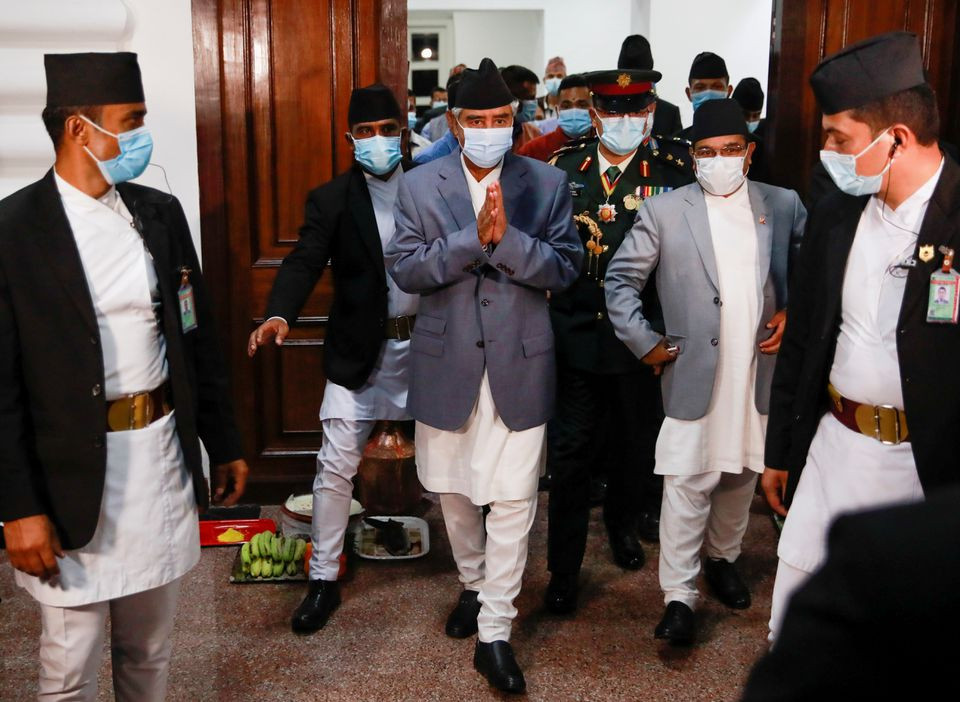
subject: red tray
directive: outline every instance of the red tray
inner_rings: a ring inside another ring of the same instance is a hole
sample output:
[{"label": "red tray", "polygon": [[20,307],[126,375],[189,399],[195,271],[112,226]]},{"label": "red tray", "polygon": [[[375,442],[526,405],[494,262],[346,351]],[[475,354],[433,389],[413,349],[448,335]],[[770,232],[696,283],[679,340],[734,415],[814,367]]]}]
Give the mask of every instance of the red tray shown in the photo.
[{"label": "red tray", "polygon": [[[199,522],[200,536],[200,546],[237,546],[248,541],[256,534],[267,530],[276,532],[276,524],[273,519],[263,518],[257,519],[221,520],[204,520]],[[231,528],[244,534],[244,540],[225,542],[219,541],[218,537],[224,532]]]}]

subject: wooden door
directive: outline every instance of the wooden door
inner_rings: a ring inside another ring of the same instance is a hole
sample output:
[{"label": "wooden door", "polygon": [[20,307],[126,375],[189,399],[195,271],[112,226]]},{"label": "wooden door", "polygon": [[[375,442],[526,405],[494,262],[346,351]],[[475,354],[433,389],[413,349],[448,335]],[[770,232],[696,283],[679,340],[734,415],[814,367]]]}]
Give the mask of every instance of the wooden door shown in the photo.
[{"label": "wooden door", "polygon": [[292,492],[308,489],[315,474],[315,455],[322,440],[318,416],[325,380],[322,363],[325,329],[332,293],[330,277],[325,275],[304,308],[299,322],[282,348],[264,347],[252,362],[245,354],[246,337],[260,323],[278,266],[296,241],[307,192],[348,168],[352,157],[345,141],[350,90],[379,80],[393,88],[402,105],[406,103],[406,0],[193,0],[193,11],[203,268],[211,290],[232,381],[238,419],[252,473],[247,498],[261,502],[277,502]]},{"label": "wooden door", "polygon": [[812,165],[816,162],[821,144],[820,113],[809,85],[809,76],[822,58],[864,38],[887,31],[902,30],[913,32],[919,37],[930,82],[938,94],[942,136],[957,144],[960,112],[957,71],[960,70],[957,2],[952,0],[774,0],[774,32],[772,40],[769,79],[768,118],[773,128],[768,141],[772,155],[771,164],[778,183],[805,193]]}]

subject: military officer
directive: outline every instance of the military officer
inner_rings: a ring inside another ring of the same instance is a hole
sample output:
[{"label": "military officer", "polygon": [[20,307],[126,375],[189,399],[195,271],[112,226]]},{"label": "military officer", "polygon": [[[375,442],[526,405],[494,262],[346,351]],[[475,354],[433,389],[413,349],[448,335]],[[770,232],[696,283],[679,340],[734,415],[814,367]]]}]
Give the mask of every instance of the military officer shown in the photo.
[{"label": "military officer", "polygon": [[[578,577],[585,549],[589,515],[589,479],[592,469],[606,465],[609,483],[604,506],[604,517],[615,562],[627,569],[639,569],[645,560],[638,534],[657,539],[661,485],[652,473],[655,443],[661,417],[658,381],[617,338],[607,317],[603,286],[605,267],[632,226],[638,205],[645,199],[691,182],[688,142],[650,135],[657,105],[654,84],[661,76],[653,70],[624,69],[586,74],[595,106],[589,111],[599,139],[579,141],[556,152],[551,163],[567,172],[574,215],[587,254],[579,278],[570,289],[551,298],[551,316],[556,340],[558,369],[558,411],[550,433],[548,456],[552,475],[549,506],[548,564],[552,576],[545,598],[548,609],[556,613],[572,612],[576,607]],[[659,310],[652,285],[646,303]]]}]

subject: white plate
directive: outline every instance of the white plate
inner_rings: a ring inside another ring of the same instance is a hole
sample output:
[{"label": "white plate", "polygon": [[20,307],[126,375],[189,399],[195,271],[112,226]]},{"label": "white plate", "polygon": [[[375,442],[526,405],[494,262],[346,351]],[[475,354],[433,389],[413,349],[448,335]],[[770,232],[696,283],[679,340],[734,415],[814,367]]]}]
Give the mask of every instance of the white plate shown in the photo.
[{"label": "white plate", "polygon": [[[288,510],[304,517],[312,518],[313,493],[298,495],[291,495],[286,501],[284,505]],[[352,499],[351,503],[349,516],[352,517],[362,513],[364,511],[362,505],[356,500]]]},{"label": "white plate", "polygon": [[[352,527],[353,533],[353,550],[359,557],[371,560],[408,560],[422,557],[428,553],[430,547],[429,528],[426,522],[422,519],[410,516],[373,516],[370,518],[385,520],[391,519],[403,523],[411,539],[412,545],[416,543],[417,532],[419,532],[420,552],[401,556],[394,556],[389,554],[379,545],[373,546],[376,531],[374,527],[367,525],[364,520],[360,520]],[[375,552],[371,553],[371,548],[375,548]]]}]

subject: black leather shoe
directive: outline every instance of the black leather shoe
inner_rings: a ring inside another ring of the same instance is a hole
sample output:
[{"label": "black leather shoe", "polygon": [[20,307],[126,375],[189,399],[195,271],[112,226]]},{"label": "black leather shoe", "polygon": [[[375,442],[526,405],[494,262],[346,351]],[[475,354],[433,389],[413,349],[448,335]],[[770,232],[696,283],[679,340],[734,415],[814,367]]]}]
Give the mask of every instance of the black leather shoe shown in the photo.
[{"label": "black leather shoe", "polygon": [[544,598],[544,602],[547,609],[554,614],[568,614],[574,612],[577,606],[578,582],[578,574],[552,573]]},{"label": "black leather shoe", "polygon": [[341,604],[338,581],[310,580],[308,594],[294,612],[291,621],[292,630],[297,633],[312,633],[323,628],[332,612]]},{"label": "black leather shoe", "polygon": [[608,536],[613,555],[614,562],[621,567],[628,570],[639,570],[644,565],[645,557],[642,546],[635,530],[631,528],[608,528]]},{"label": "black leather shoe", "polygon": [[477,641],[474,658],[474,666],[477,671],[484,675],[490,684],[502,692],[513,693],[524,693],[526,689],[524,676],[514,657],[512,648],[508,642],[499,640],[489,643]]},{"label": "black leather shoe", "polygon": [[659,513],[645,511],[640,513],[638,531],[640,538],[645,541],[654,542],[659,542],[659,530],[660,518]]},{"label": "black leather shoe", "polygon": [[464,590],[460,595],[458,602],[448,617],[445,627],[445,631],[448,636],[460,639],[469,637],[477,633],[478,628],[477,619],[481,606],[478,600],[478,591]]},{"label": "black leather shoe", "polygon": [[688,645],[693,642],[695,623],[692,609],[680,601],[670,601],[661,620],[655,628],[655,638],[668,640],[670,644],[679,646]]},{"label": "black leather shoe", "polygon": [[723,559],[707,558],[704,564],[704,570],[705,578],[711,590],[719,600],[727,606],[736,609],[747,609],[751,603],[751,596],[749,590],[740,577],[734,564]]}]

